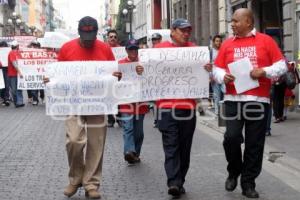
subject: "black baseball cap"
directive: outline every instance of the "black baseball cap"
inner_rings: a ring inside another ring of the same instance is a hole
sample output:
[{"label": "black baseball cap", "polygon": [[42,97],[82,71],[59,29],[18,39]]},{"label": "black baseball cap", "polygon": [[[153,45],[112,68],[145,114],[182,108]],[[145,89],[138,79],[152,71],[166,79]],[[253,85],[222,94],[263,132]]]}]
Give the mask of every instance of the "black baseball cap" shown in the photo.
[{"label": "black baseball cap", "polygon": [[83,40],[95,40],[97,38],[98,26],[97,20],[89,16],[87,16],[82,18],[81,18],[78,25],[78,32],[80,36]]},{"label": "black baseball cap", "polygon": [[192,28],[192,26],[190,22],[186,19],[182,18],[177,18],[179,19],[175,19],[172,24],[172,28],[174,29],[177,28],[181,29],[189,27]]},{"label": "black baseball cap", "polygon": [[139,49],[139,44],[138,40],[135,39],[131,39],[127,41],[125,48],[129,50],[132,50]]},{"label": "black baseball cap", "polygon": [[162,39],[162,35],[158,33],[153,33],[151,39],[153,40],[157,40]]}]

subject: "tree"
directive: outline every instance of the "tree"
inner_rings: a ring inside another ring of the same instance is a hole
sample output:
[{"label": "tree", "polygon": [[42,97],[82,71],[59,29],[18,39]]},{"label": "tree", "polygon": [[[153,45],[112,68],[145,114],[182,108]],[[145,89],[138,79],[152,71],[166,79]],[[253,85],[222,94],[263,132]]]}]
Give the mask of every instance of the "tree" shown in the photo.
[{"label": "tree", "polygon": [[123,14],[122,11],[126,6],[127,2],[127,0],[121,0],[119,5],[119,9],[118,14],[116,25],[116,31],[118,32],[118,36],[122,46],[124,44],[128,39],[128,34],[126,32],[126,19]]}]

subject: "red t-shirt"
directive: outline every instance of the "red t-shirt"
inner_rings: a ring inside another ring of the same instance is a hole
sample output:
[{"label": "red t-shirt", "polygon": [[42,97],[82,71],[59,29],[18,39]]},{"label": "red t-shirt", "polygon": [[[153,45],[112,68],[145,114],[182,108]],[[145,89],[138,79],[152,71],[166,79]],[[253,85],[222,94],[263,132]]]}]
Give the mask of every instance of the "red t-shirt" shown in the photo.
[{"label": "red t-shirt", "polygon": [[[274,63],[284,59],[279,48],[273,39],[268,35],[257,32],[255,36],[243,38],[229,38],[222,44],[217,57],[214,64],[218,67],[224,69],[228,73],[229,71],[228,64],[248,56],[254,68],[256,67],[261,68],[270,66]],[[261,97],[269,97],[269,93],[271,85],[270,79],[264,77],[259,79],[259,87],[247,91],[241,94],[244,95],[249,95]],[[229,82],[231,83],[226,84],[226,94],[237,95],[233,82]],[[242,71],[242,65],[241,68]]]},{"label": "red t-shirt", "polygon": [[[179,109],[195,109],[196,107],[196,101],[193,99],[161,99],[156,101],[156,104],[158,108],[164,108],[168,109],[172,108]],[[178,46],[175,44],[168,41],[164,41],[166,42],[162,42],[155,45],[155,48],[183,48],[182,46]],[[192,47],[196,46],[194,43],[188,42],[186,46],[184,47]]]},{"label": "red t-shirt", "polygon": [[13,65],[13,62],[17,61],[18,57],[19,57],[18,50],[11,50],[8,55],[8,76],[11,77],[16,77],[18,74],[16,69]]},{"label": "red t-shirt", "polygon": [[113,53],[110,47],[105,43],[98,40],[96,40],[93,48],[84,48],[80,46],[79,42],[79,38],[72,40],[64,44],[61,49],[58,56],[58,61],[111,61],[115,60]]},{"label": "red t-shirt", "polygon": [[[139,103],[123,104],[121,104],[119,108],[119,112],[129,114],[135,114],[133,115],[143,114],[147,113],[149,111],[148,106],[149,105],[145,102],[141,103],[140,101]],[[119,63],[128,63],[132,62],[127,58],[126,58],[119,60]]]}]

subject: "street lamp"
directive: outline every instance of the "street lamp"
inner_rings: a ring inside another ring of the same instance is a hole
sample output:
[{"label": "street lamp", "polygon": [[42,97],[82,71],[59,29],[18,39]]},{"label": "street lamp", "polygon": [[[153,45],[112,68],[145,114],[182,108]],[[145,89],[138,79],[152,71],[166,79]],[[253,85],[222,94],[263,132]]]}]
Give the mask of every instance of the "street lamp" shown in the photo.
[{"label": "street lamp", "polygon": [[[122,11],[123,15],[126,16],[129,14],[129,34],[129,39],[132,39],[133,38],[132,33],[132,17],[133,13],[137,12],[136,11],[136,6],[134,5],[132,0],[128,0],[127,3],[127,5],[125,7]],[[128,32],[127,30],[128,30],[127,26],[128,24],[127,22],[126,24],[126,32]]]},{"label": "street lamp", "polygon": [[13,26],[13,36],[15,36],[16,32],[16,26],[19,26],[22,22],[20,18],[19,17],[16,12],[13,12],[11,16],[12,17],[7,20],[8,24],[8,25]]}]

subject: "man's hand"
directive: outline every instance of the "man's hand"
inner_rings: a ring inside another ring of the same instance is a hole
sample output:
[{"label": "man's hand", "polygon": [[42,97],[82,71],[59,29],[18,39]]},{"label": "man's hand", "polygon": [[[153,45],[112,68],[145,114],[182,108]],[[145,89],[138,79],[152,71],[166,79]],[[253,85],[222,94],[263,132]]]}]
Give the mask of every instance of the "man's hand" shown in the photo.
[{"label": "man's hand", "polygon": [[141,75],[144,71],[144,67],[140,65],[137,65],[136,67],[136,71],[138,75]]},{"label": "man's hand", "polygon": [[45,84],[51,81],[50,80],[48,77],[47,77],[43,77],[43,83]]},{"label": "man's hand", "polygon": [[226,84],[235,80],[235,77],[231,74],[226,73],[224,77],[224,83]]},{"label": "man's hand", "polygon": [[213,65],[211,63],[207,63],[204,67],[208,72],[212,72]]},{"label": "man's hand", "polygon": [[122,72],[116,71],[115,73],[114,71],[112,75],[118,78],[118,80],[121,80],[122,76]]},{"label": "man's hand", "polygon": [[264,69],[260,68],[254,68],[250,73],[251,78],[255,80],[256,79],[263,77],[267,76],[266,75],[266,71],[265,73]]}]

